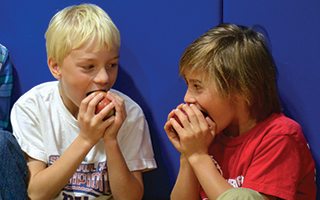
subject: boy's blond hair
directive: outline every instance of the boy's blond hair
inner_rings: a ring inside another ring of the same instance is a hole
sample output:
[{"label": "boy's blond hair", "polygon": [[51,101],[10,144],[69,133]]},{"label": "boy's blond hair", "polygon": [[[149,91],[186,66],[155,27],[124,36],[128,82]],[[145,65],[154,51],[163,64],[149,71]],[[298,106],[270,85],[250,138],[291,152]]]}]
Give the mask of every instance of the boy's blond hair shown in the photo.
[{"label": "boy's blond hair", "polygon": [[48,28],[45,34],[46,41],[47,57],[53,57],[60,65],[64,58],[69,54],[71,50],[81,48],[85,43],[89,48],[94,43],[95,47],[94,51],[100,50],[106,47],[109,50],[119,50],[121,41],[119,32],[117,28],[106,12],[99,7],[93,4],[82,4],[80,5],[67,7],[55,14],[51,20]]},{"label": "boy's blond hair", "polygon": [[218,92],[232,100],[233,95],[240,95],[245,98],[252,116],[259,121],[263,120],[272,114],[281,112],[280,102],[278,96],[276,81],[276,69],[271,55],[268,50],[265,40],[262,34],[249,28],[232,24],[222,24],[209,30],[193,42],[185,51],[181,57],[179,67],[181,76],[194,72],[200,72],[204,75],[203,78],[216,86]]}]

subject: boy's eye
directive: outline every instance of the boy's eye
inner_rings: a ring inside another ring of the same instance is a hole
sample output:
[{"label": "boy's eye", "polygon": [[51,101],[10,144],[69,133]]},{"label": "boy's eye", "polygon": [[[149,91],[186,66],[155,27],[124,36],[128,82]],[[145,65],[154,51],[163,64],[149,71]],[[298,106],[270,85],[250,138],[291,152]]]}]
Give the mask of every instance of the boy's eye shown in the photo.
[{"label": "boy's eye", "polygon": [[194,86],[195,89],[201,89],[202,87],[196,84]]},{"label": "boy's eye", "polygon": [[93,65],[89,65],[87,66],[83,66],[84,69],[91,69],[95,67]]},{"label": "boy's eye", "polygon": [[118,63],[113,63],[109,65],[110,68],[114,68],[118,67]]}]

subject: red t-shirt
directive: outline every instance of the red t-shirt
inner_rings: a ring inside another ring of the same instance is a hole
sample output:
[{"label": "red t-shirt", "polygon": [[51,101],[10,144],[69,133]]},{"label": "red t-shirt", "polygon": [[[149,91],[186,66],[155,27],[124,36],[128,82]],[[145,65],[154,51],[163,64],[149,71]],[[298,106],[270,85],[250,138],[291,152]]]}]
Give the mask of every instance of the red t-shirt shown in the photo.
[{"label": "red t-shirt", "polygon": [[[225,179],[234,187],[242,187],[249,188],[262,193],[290,200],[299,199],[301,200],[316,199],[315,170],[315,164],[301,128],[299,124],[282,114],[273,114],[267,119],[259,123],[248,132],[235,138],[231,139],[222,134],[218,134],[210,148],[209,152],[216,164],[218,169]],[[201,194],[202,199],[208,198],[202,189]]]}]

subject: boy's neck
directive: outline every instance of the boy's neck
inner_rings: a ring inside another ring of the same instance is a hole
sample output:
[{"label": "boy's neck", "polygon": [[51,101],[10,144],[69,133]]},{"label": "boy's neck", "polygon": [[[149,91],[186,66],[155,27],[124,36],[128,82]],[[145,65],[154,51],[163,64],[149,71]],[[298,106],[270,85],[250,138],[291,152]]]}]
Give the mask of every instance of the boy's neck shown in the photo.
[{"label": "boy's neck", "polygon": [[242,102],[242,106],[241,103],[236,106],[235,110],[235,118],[234,120],[223,132],[226,136],[230,138],[234,138],[244,134],[250,130],[257,124],[257,120],[256,118],[252,118],[251,114],[245,102]]},{"label": "boy's neck", "polygon": [[59,93],[63,103],[70,113],[77,119],[78,115],[79,109],[74,109],[77,107],[73,106],[73,107],[69,105],[74,105],[73,101],[72,103],[68,98],[65,98],[64,91],[62,90],[60,84],[59,86]]},{"label": "boy's neck", "polygon": [[223,133],[224,134],[228,137],[232,139],[233,138],[237,137],[244,134],[253,128],[257,123],[257,121],[253,119],[248,119],[248,120],[244,122],[240,122],[237,124],[231,125],[224,130]]}]

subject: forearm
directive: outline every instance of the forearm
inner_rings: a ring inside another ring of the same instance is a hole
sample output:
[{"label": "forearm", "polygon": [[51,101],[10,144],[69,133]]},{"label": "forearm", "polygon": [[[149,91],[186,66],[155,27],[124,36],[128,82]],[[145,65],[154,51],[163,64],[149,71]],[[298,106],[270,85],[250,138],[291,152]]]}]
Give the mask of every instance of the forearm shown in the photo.
[{"label": "forearm", "polygon": [[187,159],[183,156],[181,156],[180,161],[180,170],[174,187],[171,194],[171,199],[174,200],[181,200],[179,199],[189,200],[187,199],[193,200],[200,199],[200,193],[199,195],[200,186],[199,181],[198,181],[192,168]]},{"label": "forearm", "polygon": [[223,193],[227,190],[232,188],[232,187],[223,177],[217,169],[215,163],[213,162],[211,157],[207,154],[202,154],[200,155],[194,155],[188,158],[188,160],[194,171],[198,180],[200,183],[206,194],[209,198],[211,200],[216,199]]},{"label": "forearm", "polygon": [[116,140],[105,141],[105,146],[107,158],[107,163],[109,179],[110,188],[113,195],[116,200],[120,200],[124,199],[127,200],[134,199],[132,200],[142,199],[144,190],[142,179],[141,172],[135,173],[139,176],[134,176],[132,172],[130,172]]},{"label": "forearm", "polygon": [[30,177],[28,189],[29,197],[32,199],[41,199],[41,200],[54,198],[63,188],[68,182],[85,157],[92,147],[92,146],[78,136],[74,141],[58,160],[48,167],[43,170],[38,170],[36,166],[31,162],[28,163],[29,168],[30,172]]}]

